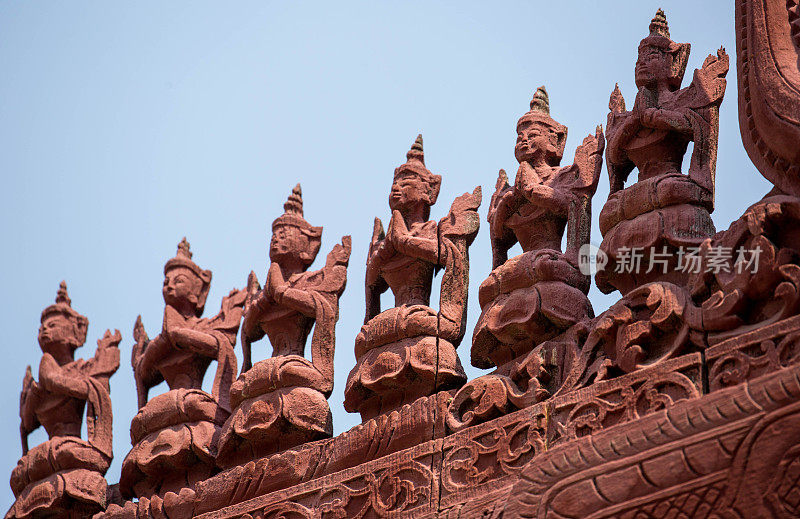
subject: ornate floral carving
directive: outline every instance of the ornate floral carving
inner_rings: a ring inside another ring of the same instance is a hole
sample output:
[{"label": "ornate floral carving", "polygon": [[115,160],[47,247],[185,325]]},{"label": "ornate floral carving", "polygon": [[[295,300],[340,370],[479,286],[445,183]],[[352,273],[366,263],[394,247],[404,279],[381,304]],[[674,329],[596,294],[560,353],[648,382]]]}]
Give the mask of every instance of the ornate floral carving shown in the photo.
[{"label": "ornate floral carving", "polygon": [[420,508],[424,509],[428,507],[432,498],[430,482],[432,478],[430,468],[414,460],[411,460],[399,467],[392,467],[386,471],[381,471],[377,474],[369,473],[344,481],[332,488],[323,490],[317,499],[314,508],[319,510],[323,514],[329,514],[334,517],[360,517],[372,514],[378,517],[387,517]]},{"label": "ornate floral carving", "polygon": [[434,513],[438,494],[438,482],[432,469],[441,447],[441,440],[434,440],[405,451],[363,464],[351,470],[342,471],[263,496],[226,508],[197,515],[198,519],[260,517],[407,517],[422,516]]},{"label": "ornate floral carving", "polygon": [[[797,435],[788,434],[800,416],[800,367],[794,366],[751,382],[749,386],[737,386],[713,393],[702,399],[687,401],[627,424],[556,446],[529,463],[512,491],[503,517],[640,517],[664,517],[666,511],[690,507],[696,517],[769,517],[765,497],[773,495],[766,491],[770,485],[781,485],[784,478],[775,469],[789,449],[798,443]],[[788,468],[791,457],[781,465]]]},{"label": "ornate floral carving", "polygon": [[658,365],[668,359],[704,348],[701,314],[700,308],[694,305],[686,290],[674,284],[657,282],[648,284],[633,290],[592,321],[587,328],[586,338],[578,343],[568,364],[564,366],[565,374],[558,390],[558,395],[604,380],[612,379],[624,373],[632,373],[644,368]]},{"label": "ornate floral carving", "polygon": [[445,440],[441,477],[443,493],[441,507],[446,507],[458,502],[465,494],[474,493],[479,489],[488,492],[508,484],[509,478],[518,474],[531,459],[545,450],[545,405],[539,405],[513,413],[489,423],[470,428]]},{"label": "ornate floral carving", "polygon": [[671,407],[679,401],[701,397],[701,360],[698,353],[659,364],[653,367],[619,377],[609,381],[601,382],[582,390],[553,399],[547,445],[553,445],[596,433],[612,426],[636,420],[646,415]]},{"label": "ornate floral carving", "polygon": [[800,229],[800,198],[770,194],[752,206],[727,230],[720,233],[701,248],[699,255],[704,266],[712,250],[721,248],[736,252],[721,268],[715,270],[705,269],[691,277],[690,282],[693,297],[702,301],[702,320],[704,328],[709,331],[709,341],[713,343],[763,327],[795,315],[800,311],[800,247],[793,238]]},{"label": "ornate floral carving", "polygon": [[634,290],[596,319],[587,341],[588,348],[596,342],[602,345],[603,350],[614,366],[627,373],[652,365],[683,352],[690,343],[690,328],[700,328],[698,311],[689,299],[686,291],[675,285],[664,283],[651,283]]},{"label": "ornate floral carving", "polygon": [[469,382],[456,393],[447,409],[447,426],[452,431],[457,431],[527,407],[548,398],[551,394],[546,388],[551,376],[545,368],[541,348],[537,348],[527,355],[507,364],[496,373],[482,376]]},{"label": "ornate floral carving", "polygon": [[709,386],[711,391],[738,384],[766,373],[797,363],[800,359],[800,319],[795,317],[729,339],[708,349],[706,355],[709,368]]},{"label": "ornate floral carving", "polygon": [[446,393],[439,393],[430,397],[420,399],[358,425],[334,437],[304,444],[243,464],[232,467],[197,484],[195,488],[198,497],[195,512],[199,514],[243,502],[332,474],[347,471],[369,460],[379,459],[441,437],[445,435],[444,418],[447,400],[451,397]]}]

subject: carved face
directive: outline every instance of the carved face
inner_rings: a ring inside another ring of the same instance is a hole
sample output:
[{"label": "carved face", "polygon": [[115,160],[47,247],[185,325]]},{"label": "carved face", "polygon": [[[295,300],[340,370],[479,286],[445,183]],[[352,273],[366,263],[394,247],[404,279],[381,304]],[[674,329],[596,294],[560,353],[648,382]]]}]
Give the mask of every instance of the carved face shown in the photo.
[{"label": "carved face", "polygon": [[288,255],[292,255],[296,256],[305,251],[309,248],[309,241],[307,236],[297,227],[293,225],[279,225],[273,232],[270,244],[270,259],[275,262],[281,263],[281,259]]},{"label": "carved face", "polygon": [[393,182],[389,199],[390,209],[403,211],[421,205],[431,206],[430,197],[431,186],[420,175],[404,175],[398,178]]},{"label": "carved face", "polygon": [[552,126],[540,121],[522,120],[518,125],[517,134],[518,132],[515,148],[515,156],[520,163],[525,162],[533,162],[539,158],[543,158],[548,161],[554,159],[560,160],[559,154],[560,150],[559,141],[560,137],[556,129]]},{"label": "carved face", "polygon": [[184,267],[175,267],[168,270],[165,275],[162,292],[165,303],[175,308],[197,307],[202,290],[202,281],[191,269]]},{"label": "carved face", "polygon": [[635,68],[635,80],[637,87],[643,87],[652,88],[656,87],[659,83],[669,81],[671,73],[671,55],[663,49],[659,47],[651,45],[642,45],[639,49],[637,62]]},{"label": "carved face", "polygon": [[58,313],[54,313],[47,316],[40,326],[38,337],[38,341],[43,351],[49,352],[53,347],[60,346],[68,346],[73,350],[82,344],[85,338],[80,336],[80,331],[75,320],[63,314]]}]

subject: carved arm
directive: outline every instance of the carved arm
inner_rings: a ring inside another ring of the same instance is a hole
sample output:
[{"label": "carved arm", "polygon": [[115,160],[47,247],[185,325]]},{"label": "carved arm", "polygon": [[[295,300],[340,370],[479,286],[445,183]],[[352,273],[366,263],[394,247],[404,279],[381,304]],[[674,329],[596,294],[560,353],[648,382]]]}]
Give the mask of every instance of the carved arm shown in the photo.
[{"label": "carved arm", "polygon": [[49,353],[45,353],[42,358],[40,363],[39,372],[40,383],[43,388],[48,391],[78,399],[84,400],[88,399],[89,386],[86,375],[74,371],[66,372]]},{"label": "carved arm", "polygon": [[381,220],[379,218],[375,218],[372,237],[367,257],[365,281],[365,291],[366,307],[364,323],[367,323],[381,312],[380,295],[388,289],[388,285],[380,273],[381,254],[386,248],[385,236]]},{"label": "carved arm", "polygon": [[606,160],[610,186],[610,194],[623,190],[625,182],[635,166],[624,151],[623,147],[640,127],[640,121],[630,112],[617,112],[613,111],[608,114],[607,127],[607,141]]},{"label": "carved arm", "polygon": [[541,206],[559,215],[566,216],[571,202],[575,198],[571,192],[542,184],[540,178],[529,164],[523,162],[517,175],[516,188],[519,193],[536,206]]},{"label": "carved arm", "polygon": [[120,357],[118,346],[122,339],[121,333],[117,329],[113,335],[107,328],[102,338],[97,341],[97,346],[94,357],[87,362],[86,367],[86,371],[89,376],[99,380],[108,388],[108,381],[111,375],[115,373],[119,367]]},{"label": "carved arm", "polygon": [[436,265],[440,264],[438,239],[436,237],[430,238],[414,235],[408,230],[403,217],[399,211],[395,210],[389,224],[389,229],[386,236],[386,241],[392,245],[396,251],[407,256],[427,262]]},{"label": "carved arm", "polygon": [[30,366],[28,366],[23,380],[23,388],[20,395],[20,416],[21,420],[20,427],[20,433],[23,455],[27,454],[28,450],[28,435],[37,429],[40,425],[35,413],[35,409],[37,405],[38,398],[36,393],[38,386],[32,375]]},{"label": "carved arm", "polygon": [[133,335],[136,342],[132,349],[131,364],[133,369],[137,393],[137,402],[140,409],[147,403],[149,389],[164,380],[162,375],[156,368],[156,363],[167,346],[167,343],[160,334],[154,339],[150,341],[144,327],[140,316],[138,316],[134,326]]},{"label": "carved arm", "polygon": [[689,137],[693,137],[693,128],[691,122],[685,113],[681,111],[656,108],[647,108],[642,111],[641,118],[641,125],[648,128],[677,132],[681,133]]},{"label": "carved arm", "polygon": [[176,347],[190,350],[196,353],[216,360],[219,347],[219,343],[217,339],[214,335],[189,328],[182,327],[178,327],[169,330],[168,334],[170,339]]},{"label": "carved arm", "polygon": [[492,268],[495,269],[507,261],[508,257],[508,251],[517,241],[515,234],[506,225],[507,219],[516,211],[519,204],[519,200],[517,195],[508,183],[508,178],[505,171],[500,169],[495,191],[491,198],[487,219],[490,225],[490,237],[492,249],[493,264]]},{"label": "carved arm", "polygon": [[241,338],[243,353],[242,373],[248,371],[252,366],[251,343],[260,339],[266,334],[259,324],[259,320],[266,302],[266,297],[262,291],[255,272],[251,271],[248,277],[247,288],[243,312],[243,316],[241,328]]},{"label": "carved arm", "polygon": [[594,136],[588,135],[576,149],[574,164],[577,181],[574,185],[568,213],[566,254],[577,262],[579,251],[582,245],[589,243],[591,227],[591,199],[596,191],[602,166],[602,158],[605,147],[605,140],[602,127],[598,125]]},{"label": "carved arm", "polygon": [[290,308],[308,317],[312,318],[316,318],[316,309],[313,298],[308,291],[291,287],[288,284],[284,279],[279,265],[273,261],[269,269],[266,290],[267,294],[277,303]]}]

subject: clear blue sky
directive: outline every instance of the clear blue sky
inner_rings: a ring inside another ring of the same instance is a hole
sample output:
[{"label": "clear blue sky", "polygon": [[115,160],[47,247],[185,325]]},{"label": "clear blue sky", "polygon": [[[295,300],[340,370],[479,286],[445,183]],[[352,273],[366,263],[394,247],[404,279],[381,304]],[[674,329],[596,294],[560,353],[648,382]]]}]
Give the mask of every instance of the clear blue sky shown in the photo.
[{"label": "clear blue sky", "polygon": [[[576,144],[606,118],[609,94],[617,81],[630,106],[636,92],[632,76],[637,46],[660,2],[638,0],[621,2],[366,2],[352,3],[68,2],[5,2],[0,5],[0,169],[3,181],[0,204],[0,279],[4,304],[0,316],[5,358],[0,367],[2,408],[0,470],[7,478],[21,453],[18,432],[18,396],[26,364],[37,368],[40,354],[36,339],[41,309],[53,302],[59,281],[65,278],[75,308],[90,318],[89,339],[78,355],[89,358],[106,327],[123,332],[121,368],[112,379],[115,460],[106,478],[118,482],[121,461],[130,448],[129,423],[137,409],[130,360],[133,322],[140,312],[151,337],[160,331],[162,268],[184,234],[190,240],[197,264],[214,272],[207,313],[216,313],[221,297],[234,287],[243,287],[251,268],[265,279],[270,225],[295,183],[302,182],[307,220],[324,227],[323,244],[315,269],[343,234],[353,235],[353,252],[337,330],[336,383],[330,402],[337,434],[360,422],[342,409],[344,381],[354,364],[353,343],[364,316],[364,263],[374,215],[388,221],[388,195],[393,173],[418,133],[423,132],[427,165],[444,180],[433,218],[443,217],[455,196],[483,185],[482,228],[472,248],[468,338],[478,315],[477,286],[490,270],[491,251],[484,217],[499,167],[514,173],[515,124],[539,84],[548,87],[552,116],[570,128],[565,163],[570,163]],[[673,39],[693,44],[686,82],[707,55],[723,44],[733,57],[721,117],[715,222],[721,230],[769,190],[741,146],[736,107],[734,16],[732,1],[664,1]],[[593,242],[600,242],[596,217],[609,192],[605,167],[594,203]],[[593,289],[590,296],[598,314],[616,300]],[[8,484],[0,484],[0,507],[4,512],[13,500]],[[253,348],[255,361],[272,353],[264,341]],[[458,349],[466,367],[469,363],[469,339]],[[31,438],[32,446],[46,438],[42,430]],[[470,378],[481,372],[468,367]]]}]

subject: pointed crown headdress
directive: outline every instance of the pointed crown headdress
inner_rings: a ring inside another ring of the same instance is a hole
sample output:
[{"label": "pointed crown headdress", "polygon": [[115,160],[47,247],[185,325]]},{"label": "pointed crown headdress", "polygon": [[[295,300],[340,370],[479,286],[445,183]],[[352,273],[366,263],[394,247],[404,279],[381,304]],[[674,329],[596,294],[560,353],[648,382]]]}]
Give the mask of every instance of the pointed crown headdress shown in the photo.
[{"label": "pointed crown headdress", "polygon": [[164,267],[164,273],[166,274],[170,269],[178,267],[184,267],[189,269],[195,273],[198,277],[206,283],[210,283],[212,274],[211,271],[202,269],[192,260],[193,255],[190,249],[190,244],[185,237],[184,237],[178,245],[175,257],[172,258],[167,261]]},{"label": "pointed crown headdress", "polygon": [[284,213],[273,221],[272,226],[273,235],[279,227],[289,226],[297,228],[308,240],[307,248],[305,250],[293,251],[301,260],[303,264],[307,268],[312,264],[318,253],[321,245],[321,238],[323,227],[317,227],[310,225],[304,217],[301,185],[298,183],[293,189],[287,200],[284,204]]},{"label": "pointed crown headdress", "polygon": [[209,292],[212,275],[212,271],[201,269],[192,259],[193,254],[190,249],[190,245],[185,236],[177,246],[177,251],[175,256],[167,261],[164,267],[165,276],[169,270],[180,267],[186,268],[192,271],[202,282],[202,287],[198,299],[196,316],[202,315],[205,302]]},{"label": "pointed crown headdress", "polygon": [[655,47],[672,56],[671,71],[669,81],[670,85],[674,88],[679,88],[685,72],[691,47],[690,43],[677,43],[671,40],[667,19],[663,10],[659,8],[649,25],[649,34],[645,38],[641,40],[639,47],[640,51],[645,47]]},{"label": "pointed crown headdress", "polygon": [[74,310],[71,306],[71,300],[68,295],[66,282],[61,280],[54,304],[47,307],[42,311],[41,318],[41,324],[48,318],[55,315],[63,315],[75,321],[78,344],[75,347],[82,345],[85,341],[89,322],[87,317]]},{"label": "pointed crown headdress", "polygon": [[84,327],[88,326],[88,319],[84,316],[80,314],[71,307],[71,300],[67,291],[67,286],[65,281],[61,281],[57,293],[54,304],[47,307],[42,311],[41,318],[41,323],[48,317],[55,314],[60,314],[77,320],[79,324],[85,323]]},{"label": "pointed crown headdress", "polygon": [[293,189],[287,200],[283,205],[284,213],[273,221],[272,226],[273,233],[279,226],[293,226],[299,228],[306,234],[312,237],[319,239],[322,233],[322,227],[314,227],[304,218],[302,192],[301,185],[298,183]]},{"label": "pointed crown headdress", "polygon": [[558,154],[559,158],[563,155],[565,147],[567,134],[567,127],[561,124],[552,118],[550,114],[550,107],[549,96],[544,85],[538,87],[530,102],[530,110],[519,119],[517,125],[518,131],[520,126],[524,122],[537,122],[545,124],[553,128],[558,136]]},{"label": "pointed crown headdress", "polygon": [[424,159],[423,138],[419,133],[406,155],[407,161],[395,169],[394,174],[394,182],[403,176],[414,175],[420,177],[430,186],[430,204],[433,205],[438,197],[441,184],[441,176],[434,174],[426,168]]}]

